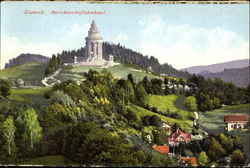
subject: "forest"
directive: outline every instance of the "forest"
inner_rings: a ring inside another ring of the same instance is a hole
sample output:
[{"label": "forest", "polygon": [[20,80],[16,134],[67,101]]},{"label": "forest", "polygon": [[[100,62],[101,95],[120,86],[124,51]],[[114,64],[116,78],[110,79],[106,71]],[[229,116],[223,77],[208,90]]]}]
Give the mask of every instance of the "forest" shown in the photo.
[{"label": "forest", "polygon": [[[182,166],[177,157],[164,156],[151,150],[152,144],[161,145],[165,144],[165,134],[161,128],[162,120],[157,114],[165,115],[167,117],[179,119],[180,114],[174,115],[169,111],[165,113],[156,108],[151,108],[146,102],[147,95],[182,95],[186,96],[185,105],[190,112],[197,111],[206,111],[219,108],[223,105],[233,105],[243,103],[249,103],[250,97],[250,87],[244,88],[238,88],[230,83],[226,83],[219,79],[211,80],[207,80],[200,76],[194,75],[187,79],[169,77],[165,77],[164,80],[157,78],[149,79],[145,77],[137,83],[133,78],[132,74],[128,74],[127,79],[115,79],[113,75],[106,71],[99,72],[90,70],[82,76],[86,79],[80,84],[69,80],[55,85],[50,89],[44,93],[44,101],[47,105],[42,105],[33,106],[22,101],[12,100],[7,97],[11,95],[10,89],[11,87],[11,82],[2,78],[0,84],[0,119],[1,123],[0,140],[0,163],[22,163],[24,160],[40,156],[57,155],[62,155],[67,159],[67,163],[72,163],[81,165],[130,166]],[[210,135],[206,139],[194,141],[190,144],[184,146],[180,146],[175,150],[186,156],[196,156],[200,166],[206,166],[212,164],[218,164],[225,162],[224,157],[231,156],[231,165],[239,165],[244,164],[245,157],[242,151],[243,146],[240,138],[236,135],[230,135],[221,134],[217,135]],[[132,110],[133,105],[150,110],[156,115],[139,117],[139,114]],[[198,125],[191,128],[193,135],[203,134]],[[173,133],[177,129],[186,130],[178,123],[171,125]],[[150,140],[147,138],[148,132],[144,130],[149,127],[153,128],[150,134]],[[195,120],[192,117],[188,120]]]}]

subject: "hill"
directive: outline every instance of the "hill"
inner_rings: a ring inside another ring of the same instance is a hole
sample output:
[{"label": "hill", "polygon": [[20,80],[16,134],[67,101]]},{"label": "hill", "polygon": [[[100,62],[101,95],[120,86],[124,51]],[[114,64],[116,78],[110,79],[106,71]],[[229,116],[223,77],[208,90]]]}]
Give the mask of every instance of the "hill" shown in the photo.
[{"label": "hill", "polygon": [[51,58],[37,54],[33,54],[27,53],[25,54],[21,54],[15,58],[9,60],[9,61],[10,62],[5,64],[5,68],[8,68],[24,64],[31,63],[44,63],[49,61],[50,59]]},{"label": "hill", "polygon": [[226,82],[231,82],[237,86],[238,87],[246,87],[250,84],[249,77],[249,67],[244,67],[246,68],[229,69],[225,69],[223,72],[217,73],[210,73],[202,75],[203,76],[206,78],[210,78],[212,79],[219,78]]},{"label": "hill", "polygon": [[83,75],[84,72],[88,72],[90,68],[91,69],[100,72],[104,70],[108,71],[109,72],[115,77],[119,79],[121,78],[126,79],[128,74],[132,74],[136,82],[137,81],[142,80],[143,77],[146,76],[150,79],[154,77],[160,77],[155,74],[149,73],[145,71],[145,70],[133,65],[129,65],[122,64],[109,68],[94,66],[87,66],[83,65],[79,66],[74,66],[69,69],[66,67],[61,69],[63,70],[54,78],[61,81],[72,80],[78,80],[82,79]]},{"label": "hill", "polygon": [[7,68],[0,70],[0,78],[6,78],[11,80],[12,82],[19,78],[21,78],[25,83],[25,85],[31,85],[40,86],[42,85],[41,80],[42,80],[44,76],[44,72],[47,65],[46,63],[26,63],[28,64],[24,64],[13,67]]},{"label": "hill", "polygon": [[249,66],[249,59],[241,59],[243,60],[238,60],[222,63],[214,64],[203,66],[195,66],[187,68],[182,69],[180,70],[186,71],[192,74],[200,74],[202,75],[210,73],[216,73],[223,72],[225,68],[226,69],[231,69],[247,67]]},{"label": "hill", "polygon": [[[187,78],[191,76],[188,72],[180,71],[174,68],[170,65],[166,63],[164,64],[160,64],[157,58],[156,58],[152,56],[148,57],[149,56],[145,56],[140,53],[127,48],[124,46],[113,44],[104,41],[103,46],[103,58],[107,60],[108,60],[110,54],[114,56],[114,61],[123,64],[131,64],[136,65],[145,70],[147,67],[151,66],[154,72],[159,74],[163,73],[169,75],[167,76],[172,76],[178,78]],[[57,55],[57,59],[58,59],[60,64],[67,63],[72,63],[74,60],[74,56],[86,58],[84,54],[85,48],[80,48],[80,49],[68,51],[62,51],[62,53],[58,53]]]}]

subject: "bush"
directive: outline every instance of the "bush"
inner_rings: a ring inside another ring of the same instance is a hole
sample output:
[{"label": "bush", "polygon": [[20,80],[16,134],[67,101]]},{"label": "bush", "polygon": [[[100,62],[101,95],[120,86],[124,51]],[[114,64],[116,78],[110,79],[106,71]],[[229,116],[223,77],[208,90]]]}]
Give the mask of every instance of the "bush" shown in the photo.
[{"label": "bush", "polygon": [[162,121],[157,115],[153,115],[151,116],[147,115],[142,118],[142,122],[144,126],[151,126],[160,127],[162,125]]},{"label": "bush", "polygon": [[237,150],[234,151],[231,157],[230,162],[231,165],[236,166],[244,165],[244,155],[241,151],[237,149]]},{"label": "bush", "polygon": [[60,90],[57,90],[53,92],[51,96],[51,97],[54,101],[59,103],[63,105],[65,105],[69,107],[76,107],[76,104],[75,103],[69,95]]},{"label": "bush", "polygon": [[6,97],[10,95],[10,91],[11,85],[10,81],[4,79],[0,79],[0,95],[4,97]]},{"label": "bush", "polygon": [[156,107],[152,107],[152,111],[156,113],[158,113],[158,108]]}]

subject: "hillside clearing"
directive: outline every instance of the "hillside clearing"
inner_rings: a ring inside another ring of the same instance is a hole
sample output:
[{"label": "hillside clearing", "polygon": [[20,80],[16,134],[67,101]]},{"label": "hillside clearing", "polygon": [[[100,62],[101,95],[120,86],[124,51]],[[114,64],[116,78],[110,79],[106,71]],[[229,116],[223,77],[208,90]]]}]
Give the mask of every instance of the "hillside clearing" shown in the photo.
[{"label": "hillside clearing", "polygon": [[38,100],[42,98],[43,98],[43,94],[50,89],[48,88],[39,88],[33,89],[27,88],[29,89],[24,88],[26,89],[11,89],[11,95],[9,97],[10,99],[17,100],[21,101]]},{"label": "hillside clearing", "polygon": [[14,81],[19,78],[23,79],[23,80],[25,83],[25,85],[31,85],[38,86],[42,86],[41,80],[42,80],[44,76],[44,72],[47,65],[46,63],[27,63],[29,64],[25,64],[13,67],[0,70],[0,78],[6,78],[12,80],[10,81]]},{"label": "hillside clearing", "polygon": [[183,119],[189,119],[190,116],[194,117],[194,113],[192,112],[188,112],[184,105],[184,103],[185,97],[181,95],[169,95],[165,96],[157,95],[149,95],[146,99],[146,104],[148,104],[150,108],[156,107],[156,108],[164,114],[174,113],[178,113]]},{"label": "hillside clearing", "polygon": [[75,80],[79,80],[83,78],[83,73],[87,72],[91,69],[100,72],[103,70],[105,70],[109,72],[115,77],[121,79],[119,78],[127,79],[127,75],[131,73],[136,81],[138,82],[140,80],[145,76],[146,76],[150,79],[155,77],[159,77],[160,76],[156,76],[150,73],[143,72],[141,69],[135,69],[135,67],[123,64],[122,64],[112,67],[108,68],[104,67],[92,66],[87,66],[83,65],[79,66],[73,66],[73,68],[68,70],[63,69],[55,78],[61,81],[70,80],[68,79]]},{"label": "hillside clearing", "polygon": [[193,122],[191,120],[181,119],[176,119],[164,116],[153,112],[139,106],[135,105],[131,105],[129,106],[129,110],[130,110],[134,112],[141,118],[144,116],[149,115],[149,116],[156,115],[159,117],[165,122],[171,125],[175,125],[173,124],[176,123],[180,124],[180,125],[185,131],[190,132],[192,129]]}]

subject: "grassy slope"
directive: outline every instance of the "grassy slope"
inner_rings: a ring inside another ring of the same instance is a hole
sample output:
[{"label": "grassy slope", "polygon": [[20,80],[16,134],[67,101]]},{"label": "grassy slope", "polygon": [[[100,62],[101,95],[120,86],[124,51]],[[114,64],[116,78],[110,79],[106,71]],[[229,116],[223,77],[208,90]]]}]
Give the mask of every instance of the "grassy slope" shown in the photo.
[{"label": "grassy slope", "polygon": [[59,155],[54,155],[56,156],[50,156],[40,157],[32,159],[29,160],[22,163],[22,165],[37,165],[52,166],[64,166],[66,165],[65,158],[63,156]]},{"label": "grassy slope", "polygon": [[49,88],[43,88],[29,89],[31,88],[27,89],[26,88],[24,89],[11,89],[11,95],[9,97],[10,99],[22,101],[28,101],[32,100],[33,101],[37,100],[38,101],[45,98],[43,98],[44,92],[45,92],[49,90]]},{"label": "grassy slope", "polygon": [[42,106],[47,106],[50,102],[51,101],[44,98],[44,93],[51,88],[44,88],[28,89],[24,88],[26,89],[11,89],[11,96],[10,94],[9,98],[15,100],[22,101],[26,102],[30,106],[40,111],[40,108],[44,107]]},{"label": "grassy slope", "polygon": [[0,78],[7,78],[13,81],[19,78],[22,78],[26,84],[30,85],[34,85],[38,86],[42,85],[41,80],[42,80],[44,76],[44,72],[47,65],[46,63],[27,63],[29,64],[25,64],[14,67],[8,68],[1,70],[0,71]]},{"label": "grassy slope", "polygon": [[78,66],[74,66],[73,69],[67,70],[62,70],[60,74],[55,78],[64,81],[70,79],[81,79],[83,75],[81,74],[84,72],[88,72],[90,68],[91,69],[101,72],[99,71],[106,70],[112,74],[117,78],[127,78],[127,76],[130,72],[131,73],[136,81],[141,80],[144,76],[148,76],[148,78],[151,78],[156,77],[156,76],[150,73],[146,73],[145,70],[139,69],[132,66],[124,65],[125,64],[121,64],[110,68],[97,67],[91,66],[84,66],[86,65]]},{"label": "grassy slope", "polygon": [[[187,119],[189,115],[189,114],[188,110],[187,112],[183,104],[184,97],[183,96],[171,95],[165,96],[153,95],[149,95],[146,99],[146,103],[149,104],[150,107],[157,107],[159,111],[166,112],[167,109],[171,109],[169,110],[174,113],[175,112],[179,113],[183,118],[184,119],[176,119],[164,116],[153,112],[141,107],[134,105],[132,105],[128,108],[131,108],[129,109],[135,112],[140,116],[138,117],[142,117],[146,115],[155,115],[159,116],[162,120],[171,125],[172,125],[175,123],[179,123],[184,130],[187,131],[191,131],[193,122],[192,121]],[[193,113],[190,113],[190,115],[193,115]]]},{"label": "grassy slope", "polygon": [[161,115],[148,110],[144,108],[140,107],[136,105],[132,105],[128,108],[132,111],[133,111],[138,114],[139,117],[141,118],[146,115],[153,116],[151,115],[156,115],[160,117],[162,120],[171,125],[173,125],[175,123],[179,123],[184,130],[188,132],[192,130],[192,121],[188,120],[185,120],[175,119]]},{"label": "grassy slope", "polygon": [[166,96],[156,95],[149,95],[146,100],[146,104],[148,104],[150,108],[155,107],[157,107],[158,110],[161,111],[166,114],[170,112],[173,113],[177,113],[183,117],[184,119],[188,119],[189,114],[190,115],[193,115],[193,113],[189,113],[185,107],[184,104],[185,97],[180,95],[170,95]]}]

